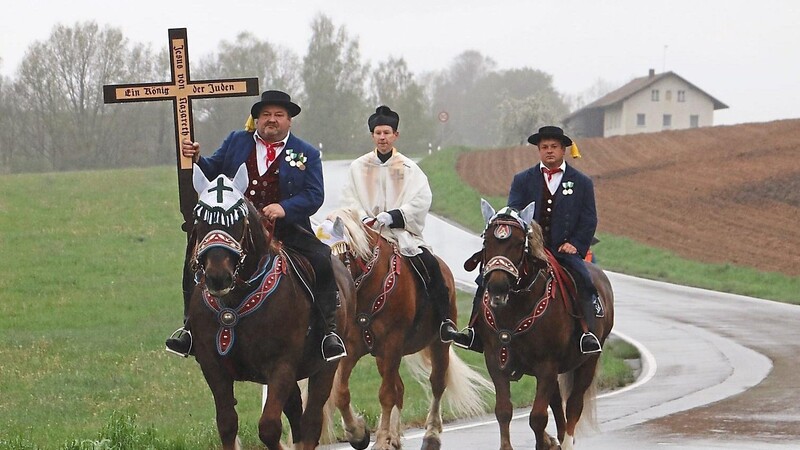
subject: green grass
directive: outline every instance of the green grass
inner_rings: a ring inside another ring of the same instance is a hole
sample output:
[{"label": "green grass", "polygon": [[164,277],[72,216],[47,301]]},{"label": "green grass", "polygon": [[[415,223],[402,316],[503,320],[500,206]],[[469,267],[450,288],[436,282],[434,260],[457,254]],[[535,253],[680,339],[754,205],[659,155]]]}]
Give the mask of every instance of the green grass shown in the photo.
[{"label": "green grass", "polygon": [[[173,167],[0,176],[0,313],[0,396],[0,449],[198,449],[218,447],[212,397],[195,360],[173,357],[162,350],[165,336],[179,325],[182,311],[180,282],[184,236],[180,229],[175,175]],[[364,357],[352,375],[353,403],[374,426],[380,413],[376,394],[380,383],[373,357]],[[250,383],[236,383],[241,438],[245,448],[261,448],[256,434],[260,410],[261,387]],[[405,423],[416,424],[423,422],[428,404],[425,393],[402,369],[406,385]],[[531,379],[514,384],[515,404],[530,405],[535,385]],[[458,349],[459,355],[484,373],[482,355]],[[472,298],[466,294],[459,294],[460,323],[466,323]],[[489,412],[494,402],[488,397]]]},{"label": "green grass", "polygon": [[[656,280],[796,304],[800,304],[800,277],[792,277],[777,273],[762,272],[752,268],[725,264],[706,264],[682,258],[669,251],[648,246],[623,237],[604,234],[598,234],[599,243],[593,248],[597,261],[604,269]],[[425,158],[420,164],[430,180],[434,200],[432,210],[436,213],[455,221],[475,232],[481,231],[484,226],[480,211],[480,194],[462,181],[455,170],[455,165],[458,155],[469,150],[464,148],[450,148]],[[505,205],[506,197],[484,197],[497,209]]]}]

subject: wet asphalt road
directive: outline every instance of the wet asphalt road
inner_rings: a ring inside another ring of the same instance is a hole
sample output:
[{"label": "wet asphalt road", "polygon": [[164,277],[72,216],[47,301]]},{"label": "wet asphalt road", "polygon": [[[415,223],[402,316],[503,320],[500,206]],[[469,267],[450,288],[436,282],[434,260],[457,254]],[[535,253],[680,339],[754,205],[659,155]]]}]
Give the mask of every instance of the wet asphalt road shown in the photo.
[{"label": "wet asphalt road", "polygon": [[[645,280],[608,272],[615,292],[616,334],[638,346],[643,355],[641,375],[635,384],[619,391],[598,396],[596,412],[598,429],[579,434],[576,449],[610,449],[800,449],[800,365],[797,360],[800,349],[800,307],[745,297]],[[479,238],[432,216],[427,222],[425,238],[449,264],[461,286],[470,288],[475,275],[467,273],[461,268],[464,260],[481,247]],[[442,442],[442,449],[499,449],[499,431],[493,416],[446,424]],[[337,205],[347,162],[325,162],[326,204],[316,217],[320,218]],[[533,434],[528,426],[528,409],[517,410],[511,429],[511,439],[515,448],[534,448]],[[403,448],[421,448],[421,430],[407,430]],[[351,448],[346,445],[333,445],[326,448]],[[548,429],[551,434],[555,432],[551,422]]]}]

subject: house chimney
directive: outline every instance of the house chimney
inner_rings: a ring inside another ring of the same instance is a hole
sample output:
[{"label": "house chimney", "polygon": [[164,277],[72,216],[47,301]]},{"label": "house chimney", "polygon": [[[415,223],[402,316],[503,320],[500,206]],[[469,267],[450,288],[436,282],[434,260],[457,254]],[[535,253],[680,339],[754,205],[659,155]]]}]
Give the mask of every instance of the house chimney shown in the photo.
[{"label": "house chimney", "polygon": [[650,70],[649,68],[649,72],[648,76],[649,78],[653,78],[655,74],[655,69],[651,68]]}]

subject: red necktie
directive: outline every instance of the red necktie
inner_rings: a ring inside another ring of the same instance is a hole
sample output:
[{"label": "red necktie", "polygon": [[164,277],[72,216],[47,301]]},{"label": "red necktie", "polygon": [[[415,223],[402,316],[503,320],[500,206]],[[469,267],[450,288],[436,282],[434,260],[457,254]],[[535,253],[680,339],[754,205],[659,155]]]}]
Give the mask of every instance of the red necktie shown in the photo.
[{"label": "red necktie", "polygon": [[267,155],[267,159],[266,161],[268,165],[275,160],[278,148],[279,149],[285,144],[281,141],[271,143],[267,143],[259,138],[259,141],[266,147]]},{"label": "red necktie", "polygon": [[547,179],[549,183],[551,180],[553,175],[557,173],[562,172],[562,169],[559,167],[552,169],[542,166],[542,173],[547,175]]}]

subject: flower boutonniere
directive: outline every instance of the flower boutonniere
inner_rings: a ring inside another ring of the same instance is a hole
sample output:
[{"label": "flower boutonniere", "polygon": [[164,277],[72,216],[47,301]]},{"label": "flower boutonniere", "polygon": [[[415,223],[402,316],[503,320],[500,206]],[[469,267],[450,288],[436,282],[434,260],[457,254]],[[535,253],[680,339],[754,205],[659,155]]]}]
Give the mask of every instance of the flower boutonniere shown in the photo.
[{"label": "flower boutonniere", "polygon": [[308,158],[302,153],[297,153],[291,149],[287,149],[286,154],[285,161],[289,162],[290,166],[299,168],[301,170],[305,170],[305,164]]},{"label": "flower boutonniere", "polygon": [[572,188],[573,188],[574,184],[572,181],[562,182],[562,189],[563,187],[562,194],[565,195],[570,195],[574,192]]}]

